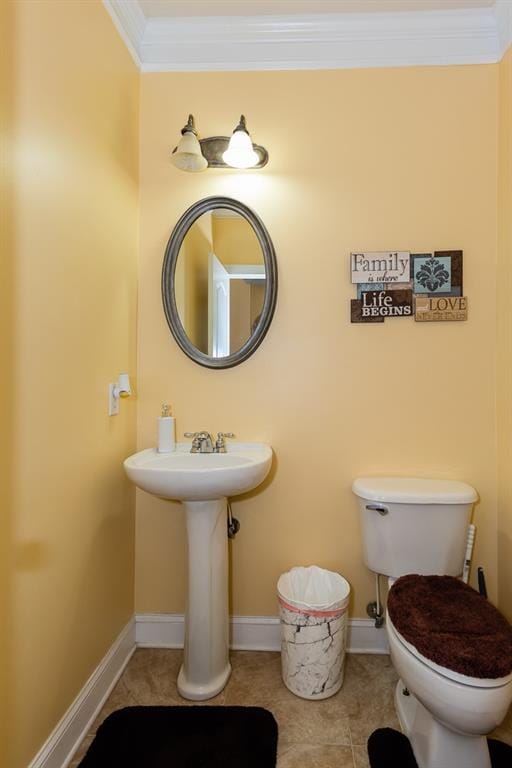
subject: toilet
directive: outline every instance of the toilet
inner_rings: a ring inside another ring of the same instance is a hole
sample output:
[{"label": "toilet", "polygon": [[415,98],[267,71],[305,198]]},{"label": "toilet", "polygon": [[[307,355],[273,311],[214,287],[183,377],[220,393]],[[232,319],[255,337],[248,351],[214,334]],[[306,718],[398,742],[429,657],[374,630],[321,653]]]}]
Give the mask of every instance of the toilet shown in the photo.
[{"label": "toilet", "polygon": [[400,677],[396,688],[395,705],[402,729],[409,739],[419,768],[492,768],[485,736],[503,721],[512,700],[512,628],[496,608],[459,578],[463,570],[468,526],[477,493],[469,484],[455,481],[408,478],[370,477],[355,480],[351,489],[358,498],[365,564],[371,571],[388,576],[390,584],[386,624],[392,662]]}]

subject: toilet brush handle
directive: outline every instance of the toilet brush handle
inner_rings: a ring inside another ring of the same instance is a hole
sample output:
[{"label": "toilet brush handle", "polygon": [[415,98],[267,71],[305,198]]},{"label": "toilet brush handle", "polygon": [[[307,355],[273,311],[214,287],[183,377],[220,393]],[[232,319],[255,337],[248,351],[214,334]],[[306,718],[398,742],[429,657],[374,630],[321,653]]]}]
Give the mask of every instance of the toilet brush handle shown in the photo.
[{"label": "toilet brush handle", "polygon": [[462,580],[464,583],[468,583],[472,557],[473,548],[475,539],[476,529],[475,525],[471,524],[468,527],[466,547],[466,551],[464,559],[463,571]]},{"label": "toilet brush handle", "polygon": [[484,570],[482,567],[478,567],[477,571],[478,581],[478,585],[480,594],[487,598],[487,594],[486,583],[485,579]]}]

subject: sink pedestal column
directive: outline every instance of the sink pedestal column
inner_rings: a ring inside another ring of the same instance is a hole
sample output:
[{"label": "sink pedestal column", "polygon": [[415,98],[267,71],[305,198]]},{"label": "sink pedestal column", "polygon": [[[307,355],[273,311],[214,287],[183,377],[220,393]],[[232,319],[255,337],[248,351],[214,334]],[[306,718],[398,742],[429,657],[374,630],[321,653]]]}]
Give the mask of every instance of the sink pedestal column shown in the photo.
[{"label": "sink pedestal column", "polygon": [[227,528],[227,501],[225,497],[217,500],[182,502],[186,512],[188,543],[188,602],[185,621],[184,661],[178,676],[178,691],[185,698],[192,700],[204,700],[214,697],[225,687],[231,672],[228,655],[229,635],[228,612],[228,551]]}]

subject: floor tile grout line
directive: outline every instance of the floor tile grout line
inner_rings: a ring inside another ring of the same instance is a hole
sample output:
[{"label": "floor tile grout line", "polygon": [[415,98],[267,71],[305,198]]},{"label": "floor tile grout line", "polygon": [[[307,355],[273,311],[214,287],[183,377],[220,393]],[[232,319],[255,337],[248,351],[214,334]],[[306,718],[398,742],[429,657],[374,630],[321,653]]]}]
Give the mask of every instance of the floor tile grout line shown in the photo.
[{"label": "floor tile grout line", "polygon": [[352,760],[354,768],[356,768],[356,758],[354,748],[354,746],[351,738],[351,746]]},{"label": "floor tile grout line", "polygon": [[[331,747],[343,749],[350,749],[352,760],[353,768],[357,768],[356,763],[356,759],[353,747],[351,745],[335,743],[318,743],[303,741],[305,742],[294,742],[286,741],[280,747],[287,749],[291,747],[305,747],[313,749],[322,749],[325,747]],[[279,768],[279,747],[278,750],[278,755],[277,768]]]}]

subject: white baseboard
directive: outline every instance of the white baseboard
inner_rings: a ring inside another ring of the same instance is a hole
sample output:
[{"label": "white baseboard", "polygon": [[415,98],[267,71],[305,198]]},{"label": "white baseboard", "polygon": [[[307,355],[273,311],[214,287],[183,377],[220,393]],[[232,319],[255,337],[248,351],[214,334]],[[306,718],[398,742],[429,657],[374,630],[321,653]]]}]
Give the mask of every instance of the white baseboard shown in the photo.
[{"label": "white baseboard", "polygon": [[[230,647],[235,650],[281,651],[280,621],[278,617],[270,616],[257,617],[247,616],[233,616],[230,620]],[[184,614],[136,614],[136,642],[138,647],[169,648],[182,648],[184,641]],[[384,654],[390,653],[385,628],[375,629],[372,619],[349,619],[347,653]]]},{"label": "white baseboard", "polygon": [[27,768],[66,768],[75,752],[126,666],[135,648],[135,621],[133,617],[125,627],[89,679],[41,749]]},{"label": "white baseboard", "polygon": [[356,619],[349,619],[347,653],[374,654],[389,654],[389,646],[385,627],[375,628],[373,619]]}]

